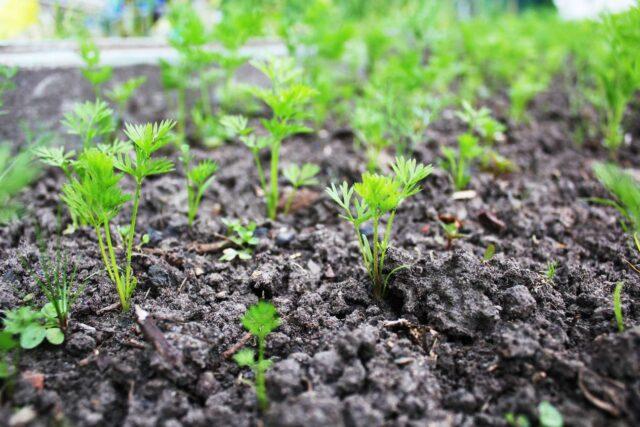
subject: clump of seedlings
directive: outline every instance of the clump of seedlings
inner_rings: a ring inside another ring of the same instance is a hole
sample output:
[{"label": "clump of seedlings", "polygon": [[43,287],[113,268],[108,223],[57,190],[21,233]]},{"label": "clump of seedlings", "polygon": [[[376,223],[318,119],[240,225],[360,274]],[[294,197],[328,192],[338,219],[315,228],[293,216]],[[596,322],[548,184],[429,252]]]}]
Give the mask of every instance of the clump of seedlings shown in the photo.
[{"label": "clump of seedlings", "polygon": [[[276,219],[280,193],[278,181],[280,176],[279,164],[281,144],[286,138],[296,134],[312,132],[303,123],[308,114],[305,108],[315,94],[314,89],[299,82],[301,74],[301,70],[295,67],[294,61],[290,58],[274,58],[267,62],[257,62],[252,64],[266,75],[271,80],[271,88],[253,87],[252,91],[255,96],[266,104],[272,110],[272,118],[260,120],[269,136],[257,136],[252,128],[248,128],[248,121],[240,116],[226,117],[220,120],[231,135],[237,136],[251,151],[254,157],[262,189],[265,195],[268,218]],[[259,155],[263,149],[268,149],[270,153],[270,162],[268,180],[261,162]]]},{"label": "clump of seedlings", "polygon": [[[350,187],[345,181],[338,189],[334,184],[326,189],[329,196],[343,210],[341,217],[352,224],[356,232],[357,239],[364,265],[373,283],[373,293],[378,298],[383,298],[386,293],[389,280],[393,274],[407,266],[399,266],[390,271],[386,271],[385,266],[386,255],[390,242],[394,219],[398,208],[404,200],[414,195],[420,191],[420,182],[430,175],[433,169],[430,165],[417,164],[415,160],[407,160],[399,156],[392,165],[393,175],[386,176],[367,172],[362,175],[362,181]],[[369,221],[373,223],[373,236],[371,242],[360,230],[361,226]],[[380,233],[379,228],[386,219],[386,224],[384,232]]]},{"label": "clump of seedlings", "polygon": [[195,164],[193,162],[193,157],[188,145],[184,144],[181,146],[182,154],[181,158],[186,175],[187,187],[188,215],[188,222],[191,227],[197,215],[205,191],[209,188],[213,181],[215,172],[218,170],[218,165],[214,162],[210,160],[203,160]]},{"label": "clump of seedlings", "polygon": [[269,302],[261,301],[255,305],[251,306],[242,318],[242,325],[257,339],[258,345],[257,358],[256,353],[253,349],[245,348],[239,351],[234,355],[234,359],[239,367],[248,367],[254,372],[254,380],[253,384],[260,409],[264,411],[267,409],[269,404],[265,380],[265,373],[271,367],[272,361],[265,358],[266,344],[266,337],[282,323],[275,307]]},{"label": "clump of seedlings", "polygon": [[475,161],[483,152],[482,148],[478,145],[478,139],[473,135],[469,133],[465,133],[458,138],[458,149],[456,150],[449,147],[442,147],[441,150],[444,157],[441,163],[443,168],[449,172],[456,191],[464,190],[468,185],[471,180],[471,169]]},{"label": "clump of seedlings", "polygon": [[[126,312],[130,307],[131,296],[137,285],[137,280],[132,271],[131,262],[137,216],[143,181],[149,176],[163,174],[173,170],[173,164],[169,159],[153,157],[155,153],[172,141],[171,130],[174,126],[174,122],[165,121],[158,124],[134,125],[126,125],[125,133],[131,142],[135,156],[130,152],[114,154],[108,153],[95,148],[88,149],[81,154],[75,164],[75,169],[81,171],[80,175],[72,178],[63,188],[63,199],[74,216],[92,227],[95,231],[106,271],[115,285],[119,295],[122,308]],[[116,257],[111,228],[112,222],[127,201],[133,199],[133,204],[129,226],[124,241],[126,256],[124,268],[120,268]],[[130,176],[136,182],[133,196],[123,193],[119,183],[124,175],[116,172],[116,169]]]},{"label": "clump of seedlings", "polygon": [[70,311],[76,300],[84,289],[85,283],[78,283],[77,266],[69,262],[68,254],[62,250],[61,239],[59,233],[56,239],[56,248],[53,257],[49,255],[44,238],[38,238],[39,264],[39,272],[34,269],[26,258],[21,259],[23,267],[30,275],[48,302],[42,310],[49,314],[53,314],[58,326],[63,332],[67,329]]},{"label": "clump of seedlings", "polygon": [[251,221],[247,225],[243,225],[239,220],[229,219],[222,219],[223,222],[227,228],[229,233],[228,240],[236,246],[223,249],[223,254],[220,258],[220,260],[228,262],[232,261],[237,258],[241,260],[246,260],[251,259],[253,252],[253,247],[259,243],[259,239],[255,235],[255,230],[257,226],[255,222]]}]

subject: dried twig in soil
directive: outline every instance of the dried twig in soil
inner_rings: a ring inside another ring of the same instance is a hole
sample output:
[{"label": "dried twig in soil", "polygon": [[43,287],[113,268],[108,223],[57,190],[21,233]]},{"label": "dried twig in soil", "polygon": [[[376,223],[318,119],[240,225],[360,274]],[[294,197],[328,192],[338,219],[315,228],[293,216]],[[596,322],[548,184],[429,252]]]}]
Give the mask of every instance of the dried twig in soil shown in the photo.
[{"label": "dried twig in soil", "polygon": [[157,326],[150,314],[139,306],[135,306],[136,321],[140,328],[146,340],[150,342],[161,357],[174,366],[182,364],[182,358],[180,352],[170,345],[162,332]]}]

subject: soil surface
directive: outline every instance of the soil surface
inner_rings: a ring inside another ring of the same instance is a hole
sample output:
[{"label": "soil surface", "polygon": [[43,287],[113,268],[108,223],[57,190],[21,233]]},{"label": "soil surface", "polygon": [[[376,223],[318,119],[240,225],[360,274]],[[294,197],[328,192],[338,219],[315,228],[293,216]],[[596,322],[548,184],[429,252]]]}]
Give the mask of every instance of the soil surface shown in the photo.
[{"label": "soil surface", "polygon": [[[134,267],[139,283],[133,303],[150,313],[175,354],[165,357],[143,336],[132,313],[103,309],[117,302],[116,291],[104,273],[91,229],[81,229],[61,240],[88,285],[73,310],[69,332],[62,346],[43,345],[20,356],[21,375],[0,414],[6,421],[17,408],[29,406],[37,413],[30,425],[50,425],[57,421],[79,426],[504,426],[507,411],[525,415],[536,425],[538,403],[547,400],[560,410],[568,426],[631,426],[640,424],[640,325],[638,275],[624,262],[638,259],[612,208],[589,204],[585,198],[608,196],[591,172],[592,161],[607,158],[603,150],[573,143],[567,99],[557,90],[538,96],[527,125],[509,125],[506,141],[496,148],[519,166],[519,172],[500,177],[475,172],[470,188],[476,192],[470,199],[456,200],[447,174],[439,169],[426,180],[422,192],[403,203],[394,225],[392,264],[411,263],[411,268],[394,276],[386,302],[374,301],[357,249],[354,232],[322,191],[324,184],[357,180],[366,162],[348,135],[331,129],[284,143],[284,162],[314,162],[321,166],[320,186],[311,190],[311,203],[275,222],[265,220],[263,199],[256,194],[257,176],[247,149],[234,143],[198,155],[215,159],[221,166],[214,183],[206,194],[197,223],[190,230],[186,222],[184,180],[180,171],[145,183],[137,234],[147,233],[151,240],[134,253]],[[64,178],[50,169],[22,198],[31,215],[0,230],[0,309],[18,306],[25,294],[38,293],[19,258],[36,259],[35,217],[48,235],[55,233],[58,196]],[[241,342],[245,333],[239,319],[260,297],[273,301],[283,319],[282,325],[268,338],[267,355],[275,361],[266,378],[271,407],[259,414],[254,393],[244,380],[252,376],[223,354]],[[220,252],[202,252],[202,245],[222,241],[224,217],[256,220],[260,242],[251,261],[219,262]],[[447,110],[413,154],[420,161],[437,164],[440,144],[453,145],[465,126]],[[457,217],[465,235],[447,251],[438,217]],[[611,298],[616,281],[625,281],[622,301],[627,330],[617,333]],[[638,152],[624,149],[620,156],[625,166],[639,166]],[[486,263],[481,257],[489,244],[496,245],[496,255]],[[557,274],[549,280],[544,274],[550,262],[557,262]],[[499,116],[507,109],[503,101],[493,101],[491,107]],[[46,122],[48,109],[43,107],[37,114]],[[157,116],[144,110],[141,117]]]}]

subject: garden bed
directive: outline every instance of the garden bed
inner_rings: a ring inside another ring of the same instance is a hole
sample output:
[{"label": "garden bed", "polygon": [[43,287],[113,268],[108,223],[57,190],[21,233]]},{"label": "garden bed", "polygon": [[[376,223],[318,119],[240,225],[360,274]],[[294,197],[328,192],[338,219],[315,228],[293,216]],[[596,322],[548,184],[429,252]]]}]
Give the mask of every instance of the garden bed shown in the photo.
[{"label": "garden bed", "polygon": [[[552,401],[568,425],[637,425],[640,421],[640,327],[616,333],[612,299],[615,282],[626,282],[623,308],[627,325],[637,324],[640,316],[633,303],[639,296],[637,276],[624,261],[636,258],[612,208],[589,204],[584,198],[607,195],[590,170],[592,161],[606,153],[587,146],[577,149],[572,141],[567,101],[561,91],[550,91],[537,97],[529,124],[510,127],[500,151],[519,166],[519,173],[496,178],[484,173],[473,176],[469,197],[455,201],[448,175],[439,169],[425,181],[423,191],[404,203],[398,212],[390,261],[412,266],[393,277],[386,301],[373,300],[367,275],[361,264],[353,232],[321,189],[330,183],[357,180],[367,160],[354,149],[350,133],[330,128],[308,136],[292,138],[282,146],[285,162],[311,161],[321,166],[320,185],[312,189],[299,210],[276,221],[265,220],[263,198],[256,194],[257,174],[246,147],[230,143],[210,152],[194,150],[198,157],[214,159],[221,165],[192,230],[187,225],[183,179],[178,172],[146,181],[139,216],[139,232],[149,234],[150,242],[134,253],[134,268],[140,281],[132,302],[151,314],[174,352],[169,358],[140,333],[135,314],[105,309],[118,301],[112,284],[104,273],[93,232],[83,228],[61,239],[83,279],[92,275],[73,312],[71,327],[62,347],[45,345],[21,355],[21,377],[0,417],[10,419],[13,407],[31,407],[34,426],[65,419],[74,425],[189,426],[223,425],[340,426],[504,425],[508,411],[537,419],[535,409],[541,401]],[[246,336],[239,319],[260,298],[270,298],[282,317],[282,324],[270,337],[266,353],[275,361],[266,378],[271,408],[260,415],[252,389],[241,379],[249,374],[227,357]],[[37,291],[19,259],[36,256],[36,227],[30,218],[0,229],[0,309],[18,306],[25,294]],[[256,219],[260,242],[251,261],[220,262],[219,244],[225,232],[222,217]],[[21,198],[48,235],[56,232],[58,195],[65,176],[51,170]],[[441,145],[453,145],[466,126],[447,110],[412,154],[423,163],[437,163]],[[157,80],[145,70],[150,78],[133,119],[149,120],[163,117],[162,104],[151,99]],[[438,219],[447,216],[461,220],[464,235],[447,251]],[[43,106],[15,116],[54,122],[57,114]],[[637,167],[638,153],[624,149],[619,156]],[[490,105],[499,118],[506,114],[504,101],[497,100]],[[483,262],[483,252],[494,243],[497,255]],[[75,88],[74,78],[66,76],[57,88]],[[552,262],[558,263],[556,275],[550,278],[544,273]],[[59,105],[48,92],[45,97],[55,108]]]}]

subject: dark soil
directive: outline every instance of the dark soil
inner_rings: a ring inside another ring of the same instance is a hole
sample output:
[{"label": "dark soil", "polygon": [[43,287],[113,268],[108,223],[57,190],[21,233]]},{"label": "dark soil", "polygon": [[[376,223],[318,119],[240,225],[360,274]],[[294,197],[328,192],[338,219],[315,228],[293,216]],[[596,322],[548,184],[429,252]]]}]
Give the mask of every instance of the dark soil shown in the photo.
[{"label": "dark soil", "polygon": [[[78,426],[432,426],[504,426],[507,411],[526,415],[535,424],[538,404],[546,399],[558,408],[569,426],[631,426],[640,424],[640,343],[638,278],[624,261],[638,258],[612,209],[588,204],[584,198],[607,195],[590,172],[593,160],[607,158],[602,150],[576,147],[572,141],[566,97],[555,91],[537,98],[529,125],[510,126],[506,141],[497,149],[518,164],[520,172],[498,178],[482,173],[475,174],[470,188],[478,193],[469,200],[453,200],[449,177],[439,169],[426,181],[423,191],[403,204],[396,219],[391,259],[397,263],[411,263],[412,267],[394,277],[386,302],[374,301],[357,250],[353,230],[337,217],[337,211],[318,186],[318,201],[276,222],[265,221],[263,200],[255,193],[257,176],[245,147],[230,144],[203,155],[214,159],[222,166],[212,187],[206,194],[198,223],[191,230],[186,226],[184,181],[179,173],[146,182],[137,234],[148,233],[151,241],[133,256],[139,283],[133,302],[152,314],[171,346],[179,351],[180,364],[162,357],[137,329],[134,313],[100,310],[118,301],[116,291],[103,272],[93,233],[85,228],[61,240],[89,284],[74,310],[66,342],[58,347],[47,345],[23,353],[20,362],[22,374],[0,416],[5,422],[17,408],[29,405],[38,413],[31,425],[49,425],[62,420]],[[56,227],[57,196],[64,177],[48,170],[22,199],[33,215],[0,230],[0,308],[19,306],[23,295],[37,291],[18,258],[36,256],[34,217],[52,234]],[[266,379],[272,406],[265,414],[258,413],[255,395],[241,378],[252,375],[221,355],[240,341],[245,333],[239,321],[247,307],[264,297],[274,302],[284,322],[270,337],[267,352],[275,362]],[[284,161],[319,163],[322,184],[357,179],[365,162],[348,137],[333,139],[331,130],[285,143]],[[220,253],[197,253],[192,245],[220,241],[224,217],[252,218],[265,228],[251,261],[220,263]],[[453,144],[464,126],[447,111],[413,153],[420,161],[437,163],[439,144]],[[446,250],[437,216],[451,215],[462,221],[465,235]],[[612,310],[613,287],[624,279],[623,306],[627,331],[618,334]],[[620,155],[628,165],[639,164],[638,154],[627,150]],[[488,262],[482,262],[483,251],[493,242],[498,254]],[[554,260],[558,266],[555,278],[545,278],[546,265]],[[492,107],[499,113],[505,107],[498,101]],[[43,388],[34,379],[45,379]]]}]

